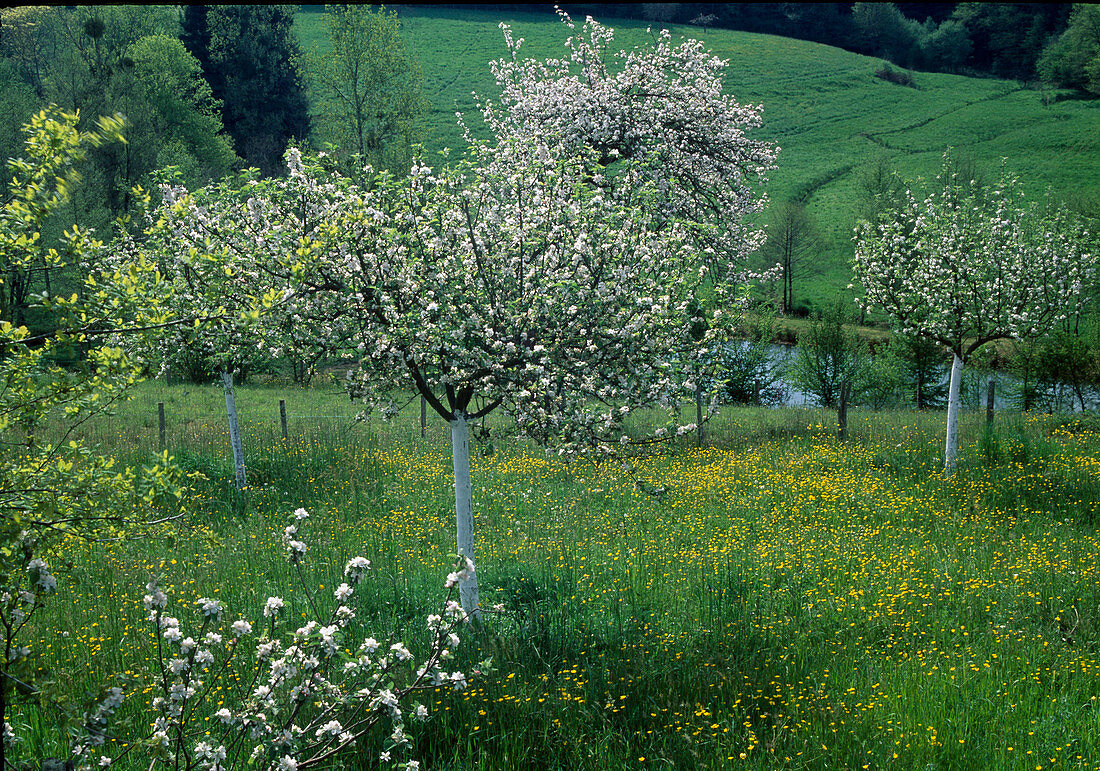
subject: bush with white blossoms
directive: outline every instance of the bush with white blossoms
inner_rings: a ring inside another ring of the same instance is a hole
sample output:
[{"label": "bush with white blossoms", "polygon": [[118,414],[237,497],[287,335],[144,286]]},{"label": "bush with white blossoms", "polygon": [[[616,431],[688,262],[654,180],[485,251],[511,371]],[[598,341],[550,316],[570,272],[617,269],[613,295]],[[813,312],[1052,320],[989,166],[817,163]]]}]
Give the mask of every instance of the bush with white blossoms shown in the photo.
[{"label": "bush with white blossoms", "polygon": [[[259,620],[233,616],[220,600],[202,597],[184,618],[169,615],[169,597],[154,579],[147,584],[144,604],[156,638],[155,669],[151,680],[153,719],[144,736],[124,738],[110,733],[109,720],[123,702],[123,688],[111,688],[86,716],[84,736],[73,752],[76,769],[101,768],[140,752],[142,767],[215,770],[244,767],[285,771],[320,766],[386,722],[379,762],[397,762],[409,745],[408,723],[428,719],[428,707],[415,701],[416,692],[445,686],[458,691],[467,685],[466,674],[446,668],[460,640],[454,629],[466,619],[461,607],[449,596],[460,576],[474,567],[463,559],[446,581],[450,592],[441,611],[426,617],[431,643],[419,658],[401,642],[365,636],[352,652],[348,647],[363,634],[350,601],[371,567],[369,560],[357,556],[348,561],[326,613],[304,585],[314,617],[294,630],[283,620],[287,603],[280,597],[268,597]],[[287,557],[298,569],[307,549],[300,530],[310,515],[299,508],[283,533]],[[416,770],[420,764],[410,760],[403,767]],[[483,662],[477,671],[488,671],[489,662]]]},{"label": "bush with white blossoms", "polygon": [[[30,647],[23,645],[23,631],[34,615],[42,607],[43,598],[56,592],[57,580],[51,573],[47,562],[37,557],[29,557],[34,551],[28,547],[23,562],[26,568],[22,571],[11,569],[0,574],[0,637],[3,641],[6,657],[0,664],[0,673],[10,684],[29,688],[35,681]],[[5,718],[3,741],[6,746],[15,740],[14,733]],[[5,684],[0,700],[6,709],[10,695],[11,685]],[[5,709],[0,718],[7,717]]]}]

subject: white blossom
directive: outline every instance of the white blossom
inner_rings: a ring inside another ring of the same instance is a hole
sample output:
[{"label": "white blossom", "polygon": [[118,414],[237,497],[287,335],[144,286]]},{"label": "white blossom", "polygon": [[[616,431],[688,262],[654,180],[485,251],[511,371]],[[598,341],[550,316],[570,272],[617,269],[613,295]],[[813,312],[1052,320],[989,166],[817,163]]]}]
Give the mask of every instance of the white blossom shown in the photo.
[{"label": "white blossom", "polygon": [[209,618],[216,620],[220,619],[223,611],[222,603],[218,600],[209,598],[201,598],[195,602],[199,607],[203,616]]}]

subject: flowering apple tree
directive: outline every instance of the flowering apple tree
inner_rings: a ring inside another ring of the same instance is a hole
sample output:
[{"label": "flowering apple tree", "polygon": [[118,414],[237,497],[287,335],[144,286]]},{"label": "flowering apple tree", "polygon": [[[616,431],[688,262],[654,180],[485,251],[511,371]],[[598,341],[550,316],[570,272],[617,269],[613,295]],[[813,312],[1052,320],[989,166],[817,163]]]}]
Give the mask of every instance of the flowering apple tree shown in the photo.
[{"label": "flowering apple tree", "polygon": [[[680,226],[652,227],[653,207],[624,205],[590,183],[603,170],[584,156],[555,159],[545,146],[511,140],[492,147],[478,145],[464,162],[436,172],[419,161],[405,180],[380,175],[366,188],[316,181],[314,189],[335,197],[325,224],[297,254],[302,282],[297,292],[328,295],[352,334],[362,363],[347,383],[350,391],[384,413],[394,414],[401,394],[418,393],[451,426],[459,554],[474,559],[473,524],[468,423],[498,408],[508,411],[522,433],[567,453],[600,455],[629,440],[622,422],[634,406],[655,403],[671,391],[676,367],[667,359],[699,275],[690,271],[691,246]],[[462,606],[473,616],[478,608],[476,575],[470,574],[460,582]],[[307,178],[321,171],[311,165],[303,171]]]},{"label": "flowering apple tree", "polygon": [[[570,34],[565,43],[567,56],[543,61],[521,58],[522,39],[515,38],[507,25],[501,24],[509,56],[490,64],[501,93],[498,106],[486,101],[481,110],[485,121],[498,139],[547,142],[555,154],[571,155],[584,150],[592,151],[606,172],[599,176],[601,186],[620,201],[654,207],[653,227],[679,222],[696,248],[694,267],[708,274],[707,288],[699,292],[678,345],[680,360],[691,363],[682,386],[695,397],[700,442],[704,424],[703,397],[708,381],[717,390],[720,357],[694,333],[703,325],[715,329],[708,341],[731,337],[736,314],[715,314],[715,309],[737,307],[739,288],[760,277],[747,270],[747,258],[762,246],[764,235],[750,220],[767,205],[762,187],[779,151],[772,143],[751,138],[750,132],[761,125],[761,106],[740,104],[723,89],[722,77],[729,63],[707,51],[699,40],[687,40],[675,46],[667,29],[654,36],[653,46],[612,52],[615,31],[588,17],[580,31],[566,12],[558,11]],[[653,191],[642,199],[634,197],[640,188]]]},{"label": "flowering apple tree", "polygon": [[[723,89],[722,77],[728,62],[708,52],[700,41],[687,40],[675,46],[667,29],[656,35],[652,48],[610,53],[615,31],[588,17],[580,31],[566,12],[558,12],[571,34],[566,41],[567,56],[543,61],[520,58],[522,42],[502,23],[509,56],[490,64],[501,91],[499,106],[487,101],[481,113],[497,138],[537,139],[551,144],[553,151],[571,155],[586,147],[595,151],[599,164],[609,169],[600,182],[618,198],[631,199],[640,178],[649,180],[657,194],[647,199],[665,218],[687,224],[704,261],[720,280],[743,272],[744,258],[762,246],[763,233],[748,222],[767,202],[759,189],[774,166],[778,148],[771,143],[750,138],[747,133],[761,125],[761,106],[740,104]],[[629,159],[628,174],[616,169]]]},{"label": "flowering apple tree", "polygon": [[[667,355],[682,332],[680,322],[700,276],[690,270],[691,246],[681,226],[653,227],[654,207],[625,205],[590,183],[604,172],[583,154],[569,159],[553,158],[547,147],[512,140],[493,147],[477,146],[464,162],[437,172],[418,162],[406,179],[379,174],[361,188],[290,151],[287,180],[240,191],[208,190],[166,201],[161,215],[172,223],[159,250],[210,256],[213,265],[248,265],[248,278],[228,281],[265,291],[274,306],[289,300],[305,304],[307,322],[318,338],[348,339],[362,362],[347,383],[350,392],[384,415],[396,413],[400,396],[414,390],[452,427],[459,554],[474,558],[468,423],[496,409],[508,410],[521,432],[565,453],[604,454],[630,440],[621,424],[632,408],[667,397],[678,371]],[[464,609],[475,615],[478,608],[476,575],[462,575],[460,595]]]},{"label": "flowering apple tree", "polygon": [[997,339],[1033,337],[1080,309],[1084,296],[1082,291],[1093,275],[1097,255],[1088,251],[1088,237],[1064,209],[1046,209],[1026,204],[1017,179],[1005,174],[997,185],[985,190],[951,172],[948,161],[929,192],[921,196],[907,188],[902,206],[876,224],[865,222],[856,227],[855,276],[864,289],[863,308],[882,308],[904,334],[918,335],[941,344],[953,354],[949,391],[945,473],[955,472],[960,379],[963,366],[978,348]]}]

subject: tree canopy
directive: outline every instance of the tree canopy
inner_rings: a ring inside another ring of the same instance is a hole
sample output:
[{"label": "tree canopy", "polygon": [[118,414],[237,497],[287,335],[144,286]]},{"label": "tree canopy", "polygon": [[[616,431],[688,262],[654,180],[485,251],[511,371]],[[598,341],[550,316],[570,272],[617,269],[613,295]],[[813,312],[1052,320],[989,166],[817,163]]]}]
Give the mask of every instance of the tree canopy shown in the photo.
[{"label": "tree canopy", "polygon": [[1100,96],[1100,6],[1090,3],[1076,3],[1073,7],[1066,30],[1046,47],[1038,63],[1038,70],[1041,77],[1052,84]]}]

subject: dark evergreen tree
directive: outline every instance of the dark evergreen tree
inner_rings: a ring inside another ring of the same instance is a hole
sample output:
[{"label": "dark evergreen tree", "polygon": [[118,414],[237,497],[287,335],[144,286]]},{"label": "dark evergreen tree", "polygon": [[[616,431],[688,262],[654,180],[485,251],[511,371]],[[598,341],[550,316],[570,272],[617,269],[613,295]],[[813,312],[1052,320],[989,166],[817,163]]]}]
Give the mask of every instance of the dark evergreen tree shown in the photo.
[{"label": "dark evergreen tree", "polygon": [[210,82],[210,32],[208,22],[208,7],[203,5],[185,5],[182,13],[180,39],[190,53],[200,64],[207,81]]},{"label": "dark evergreen tree", "polygon": [[301,49],[292,33],[293,7],[266,5],[190,7],[184,12],[182,34],[185,45],[200,62],[215,99],[222,102],[222,120],[228,134],[233,138],[236,151],[248,165],[258,167],[265,176],[281,173],[283,153],[292,139],[305,139],[309,132],[309,107],[299,65]]}]

